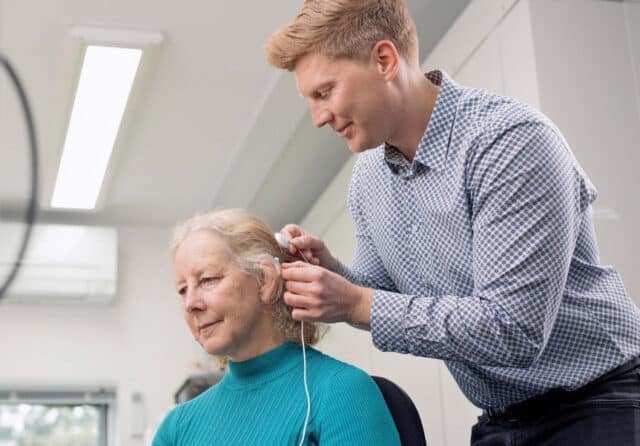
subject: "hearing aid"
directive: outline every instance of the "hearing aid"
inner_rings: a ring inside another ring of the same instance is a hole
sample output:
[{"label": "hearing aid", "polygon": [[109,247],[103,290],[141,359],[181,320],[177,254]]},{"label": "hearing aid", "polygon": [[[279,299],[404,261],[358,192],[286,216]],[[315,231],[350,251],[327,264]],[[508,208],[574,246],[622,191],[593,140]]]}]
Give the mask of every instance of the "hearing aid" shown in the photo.
[{"label": "hearing aid", "polygon": [[290,244],[290,240],[283,235],[282,233],[278,232],[274,234],[275,238],[280,247],[286,250],[288,249]]},{"label": "hearing aid", "polygon": [[273,261],[276,272],[278,276],[281,274],[281,270],[280,261],[278,257],[273,257]]},{"label": "hearing aid", "polygon": [[[281,248],[288,252],[289,247],[291,243],[291,241],[282,234],[278,232],[279,233],[274,233],[274,236],[277,242]],[[294,247],[305,262],[311,264],[311,263],[307,257],[305,256],[303,252],[294,245]]]}]

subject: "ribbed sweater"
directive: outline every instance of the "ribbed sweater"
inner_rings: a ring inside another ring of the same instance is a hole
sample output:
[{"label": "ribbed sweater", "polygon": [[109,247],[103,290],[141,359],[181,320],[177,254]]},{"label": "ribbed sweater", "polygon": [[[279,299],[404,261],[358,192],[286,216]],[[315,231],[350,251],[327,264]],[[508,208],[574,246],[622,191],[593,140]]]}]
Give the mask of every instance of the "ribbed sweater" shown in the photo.
[{"label": "ribbed sweater", "polygon": [[[307,405],[303,381],[302,349],[294,343],[286,343],[273,350],[243,362],[229,362],[229,371],[220,382],[197,397],[174,408],[163,421],[154,438],[153,446],[206,446],[298,445],[302,434]],[[340,446],[374,445],[391,446],[400,444],[396,427],[380,392],[374,381],[362,370],[329,357],[314,349],[307,348],[308,385],[311,398],[311,413],[305,436],[305,445]]]}]

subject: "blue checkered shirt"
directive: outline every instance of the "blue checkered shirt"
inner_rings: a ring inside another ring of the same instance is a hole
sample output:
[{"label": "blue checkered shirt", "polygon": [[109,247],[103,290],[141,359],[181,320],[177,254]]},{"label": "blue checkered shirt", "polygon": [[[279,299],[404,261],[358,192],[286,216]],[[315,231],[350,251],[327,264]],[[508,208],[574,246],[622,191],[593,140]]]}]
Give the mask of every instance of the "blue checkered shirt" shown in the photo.
[{"label": "blue checkered shirt", "polygon": [[348,196],[349,207],[356,225],[356,249],[351,268],[345,268],[344,275],[354,283],[376,289],[371,312],[371,333],[377,349],[443,359],[469,401],[482,408],[507,406],[555,388],[576,389],[640,353],[640,313],[626,293],[620,276],[612,267],[600,266],[594,233],[591,205],[597,193],[575,159],[560,132],[548,118],[525,104],[480,90],[462,87],[438,70],[426,76],[440,87],[433,114],[411,163],[389,144],[361,153],[354,168]]}]

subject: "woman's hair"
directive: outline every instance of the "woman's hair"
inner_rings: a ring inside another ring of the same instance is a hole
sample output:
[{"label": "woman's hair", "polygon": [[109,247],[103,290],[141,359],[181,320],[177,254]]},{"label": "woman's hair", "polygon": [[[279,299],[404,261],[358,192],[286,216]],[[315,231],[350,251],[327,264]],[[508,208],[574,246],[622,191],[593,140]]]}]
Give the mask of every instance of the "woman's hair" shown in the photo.
[{"label": "woman's hair", "polygon": [[[245,210],[239,209],[227,209],[204,213],[200,213],[175,226],[171,246],[171,259],[175,259],[176,251],[183,240],[192,232],[203,230],[211,231],[224,240],[229,250],[230,260],[237,264],[242,271],[254,277],[261,283],[265,279],[261,263],[266,258],[277,258],[285,262],[292,261],[292,256],[280,248],[270,228],[262,220]],[[277,328],[284,335],[286,339],[300,344],[300,322],[292,319],[291,314],[291,308],[285,304],[283,299],[284,289],[284,282],[278,275],[276,290],[272,299],[273,318]],[[304,333],[305,343],[312,344],[316,343],[320,336],[319,327],[315,324],[307,322],[304,325]]]},{"label": "woman's hair", "polygon": [[401,55],[409,62],[418,61],[418,48],[416,28],[407,8],[404,0],[305,0],[301,10],[292,22],[282,27],[271,35],[265,47],[268,62],[275,67],[293,71],[298,61],[307,54],[317,52],[333,58],[346,58],[358,60],[367,60],[374,45],[381,40],[390,40]]}]

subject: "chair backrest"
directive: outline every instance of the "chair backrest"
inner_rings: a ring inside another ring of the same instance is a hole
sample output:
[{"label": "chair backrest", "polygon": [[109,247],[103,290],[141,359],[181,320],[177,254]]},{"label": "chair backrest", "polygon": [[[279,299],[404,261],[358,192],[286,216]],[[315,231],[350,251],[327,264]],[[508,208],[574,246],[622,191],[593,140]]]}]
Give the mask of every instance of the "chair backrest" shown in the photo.
[{"label": "chair backrest", "polygon": [[385,378],[377,376],[371,376],[379,388],[391,413],[400,436],[401,446],[426,446],[426,440],[421,420],[418,412],[410,397],[399,386]]}]

